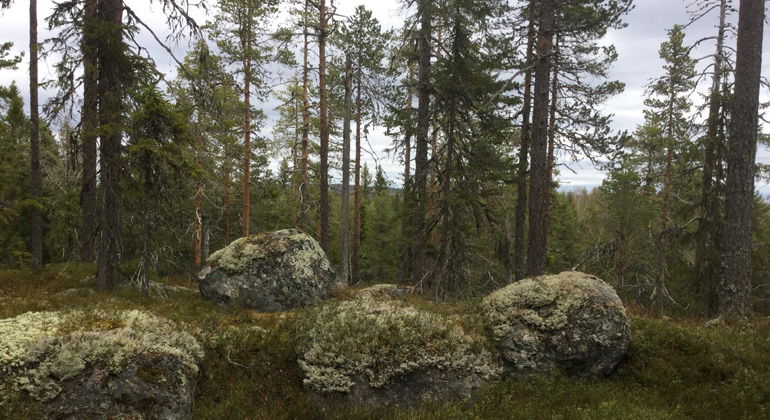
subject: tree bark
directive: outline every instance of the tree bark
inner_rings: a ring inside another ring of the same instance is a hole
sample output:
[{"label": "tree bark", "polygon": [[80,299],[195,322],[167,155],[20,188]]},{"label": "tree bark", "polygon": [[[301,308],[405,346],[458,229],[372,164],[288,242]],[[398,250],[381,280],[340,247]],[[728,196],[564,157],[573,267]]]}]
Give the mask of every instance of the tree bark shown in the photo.
[{"label": "tree bark", "polygon": [[428,234],[425,224],[425,213],[427,202],[428,151],[430,122],[429,118],[430,96],[432,88],[430,77],[431,62],[432,2],[428,0],[421,0],[418,4],[418,11],[420,23],[418,42],[418,117],[417,124],[414,185],[412,194],[414,198],[411,229],[414,229],[413,242],[410,265],[412,280],[416,283],[422,280],[425,268],[425,262],[423,256]]},{"label": "tree bark", "polygon": [[351,56],[346,57],[345,83],[343,138],[342,161],[342,194],[341,225],[341,278],[344,284],[349,284],[349,267],[350,237],[349,215],[350,153],[350,144],[352,104],[352,65]]},{"label": "tree bark", "polygon": [[202,183],[198,181],[195,194],[195,218],[194,229],[195,233],[194,244],[194,261],[196,270],[200,269],[202,264],[203,258],[202,247],[203,249],[203,242],[202,199],[203,187]]},{"label": "tree bark", "polygon": [[30,171],[31,195],[35,203],[31,210],[31,259],[30,264],[32,268],[41,268],[42,264],[42,214],[38,207],[40,198],[42,194],[42,182],[40,166],[40,140],[39,129],[40,125],[38,103],[38,53],[37,30],[37,0],[30,0],[29,7],[29,19],[30,81],[30,116],[31,122],[30,129]]},{"label": "tree bark", "polygon": [[319,240],[322,249],[328,252],[329,208],[328,162],[329,144],[329,132],[326,77],[326,53],[327,27],[326,4],[325,0],[320,0],[319,7],[319,95],[320,133],[320,205]]},{"label": "tree bark", "polygon": [[548,195],[550,191],[547,162],[548,125],[549,83],[553,45],[553,40],[555,13],[555,0],[542,0],[538,17],[539,27],[537,50],[538,61],[535,66],[535,78],[533,110],[533,119],[531,143],[531,157],[529,215],[529,245],[527,259],[528,275],[535,276],[543,274],[546,266],[546,258],[548,215]]},{"label": "tree bark", "polygon": [[526,276],[525,257],[525,242],[524,238],[527,206],[527,177],[530,136],[531,91],[533,72],[531,67],[533,59],[533,53],[535,41],[536,0],[530,0],[528,7],[528,23],[526,56],[525,60],[527,68],[525,72],[522,112],[522,124],[520,134],[520,140],[519,159],[517,173],[517,199],[515,211],[514,244],[514,273],[516,281]]},{"label": "tree bark", "polygon": [[[404,144],[404,169],[402,194],[403,200],[403,213],[401,231],[404,242],[401,259],[403,263],[399,270],[399,283],[406,283],[410,275],[411,247],[411,222],[413,207],[412,183],[411,176],[412,128],[410,122],[405,129]],[[413,94],[411,85],[414,75],[412,62],[408,61],[408,68],[406,108],[411,121],[411,116],[413,104]]]},{"label": "tree bark", "polygon": [[674,138],[675,132],[674,126],[675,122],[674,109],[674,104],[677,98],[673,86],[671,86],[668,101],[666,143],[666,157],[665,161],[663,183],[661,195],[660,230],[657,240],[657,254],[656,263],[657,267],[656,272],[653,294],[653,303],[658,304],[666,291],[665,286],[665,280],[668,272],[667,255],[670,220],[671,184],[673,180],[673,162],[675,142]]},{"label": "tree bark", "polygon": [[[251,30],[250,23],[246,23],[244,27],[241,27],[241,45],[244,52],[244,80],[243,89],[245,110],[243,126],[244,144],[243,169],[243,184],[242,226],[242,236],[248,236],[250,232],[250,179],[251,157],[251,106],[250,102],[251,78]],[[250,10],[247,10],[247,16],[250,16]]]},{"label": "tree bark", "polygon": [[697,234],[696,259],[695,266],[697,271],[696,286],[705,301],[707,310],[711,313],[716,311],[717,302],[716,293],[719,276],[720,240],[722,227],[721,208],[718,180],[714,175],[720,172],[716,167],[721,165],[717,150],[720,145],[719,127],[723,102],[721,88],[722,77],[724,73],[724,43],[726,26],[727,0],[721,0],[717,40],[713,66],[712,84],[709,99],[709,111],[707,119],[707,130],[704,140],[704,154],[702,186],[700,201],[700,216]]},{"label": "tree bark", "polygon": [[100,33],[101,42],[98,50],[98,66],[100,144],[101,202],[100,223],[101,234],[99,244],[97,282],[100,289],[114,289],[119,283],[119,274],[116,268],[121,259],[121,192],[120,184],[122,175],[121,152],[122,126],[121,120],[123,104],[122,97],[122,75],[124,70],[125,52],[122,36],[122,20],[123,4],[121,0],[101,0],[98,4],[100,18],[104,23],[104,28]]},{"label": "tree bark", "polygon": [[352,244],[351,271],[351,279],[353,283],[359,282],[360,252],[362,239],[361,234],[361,189],[360,182],[361,160],[361,146],[360,142],[361,138],[361,76],[359,67],[358,72],[356,92],[356,119],[355,148],[354,179],[354,222]]},{"label": "tree bark", "polygon": [[230,212],[231,201],[231,169],[229,156],[225,152],[223,174],[223,196],[222,200],[223,216],[222,216],[224,227],[223,245],[228,245],[232,238],[232,224]]},{"label": "tree bark", "polygon": [[765,10],[765,1],[751,0],[740,0],[740,6],[735,75],[734,105],[730,127],[730,136],[728,162],[725,230],[723,246],[724,256],[723,269],[720,282],[719,305],[719,315],[730,318],[746,315],[751,309],[751,290],[752,220],[754,193],[754,174],[757,143],[759,95],[761,72],[763,33]]},{"label": "tree bark", "polygon": [[80,200],[82,217],[81,240],[81,262],[93,262],[95,258],[95,244],[97,232],[97,201],[96,178],[97,142],[98,116],[97,77],[98,76],[96,59],[97,53],[98,38],[95,33],[96,13],[97,0],[86,0],[85,8],[82,51],[83,57],[83,104],[81,114],[81,125],[82,163],[83,167]]},{"label": "tree bark", "polygon": [[309,98],[309,64],[308,60],[309,48],[309,39],[307,19],[308,9],[308,2],[305,0],[304,9],[305,13],[303,17],[303,70],[302,74],[303,86],[303,98],[301,152],[301,171],[300,198],[300,207],[298,217],[294,224],[302,229],[306,229],[308,225],[307,216],[309,208],[309,202],[307,192],[307,188],[309,179],[308,174],[309,148],[310,113]]}]

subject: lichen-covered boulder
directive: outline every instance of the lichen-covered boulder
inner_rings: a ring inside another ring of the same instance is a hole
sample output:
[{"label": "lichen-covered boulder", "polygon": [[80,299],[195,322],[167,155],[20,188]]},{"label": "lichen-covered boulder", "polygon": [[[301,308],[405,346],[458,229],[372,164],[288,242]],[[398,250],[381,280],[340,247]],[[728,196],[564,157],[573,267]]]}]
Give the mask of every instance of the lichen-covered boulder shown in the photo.
[{"label": "lichen-covered boulder", "polygon": [[355,292],[355,296],[390,297],[396,298],[405,296],[414,292],[414,287],[394,284],[376,284],[359,290]]},{"label": "lichen-covered boulder", "polygon": [[[30,312],[11,318],[0,320],[0,406],[10,407],[22,401],[33,401],[35,417],[48,418],[124,418],[179,419],[190,418],[195,384],[203,351],[193,336],[176,328],[171,322],[144,312],[133,310],[109,312]],[[0,415],[6,410],[0,409]]]},{"label": "lichen-covered boulder", "polygon": [[465,397],[473,390],[502,373],[496,353],[482,333],[476,334],[462,327],[458,319],[424,311],[400,300],[364,295],[349,301],[329,303],[312,311],[299,328],[298,351],[298,362],[304,374],[304,385],[318,401],[343,401],[360,405],[408,405],[421,401]]},{"label": "lichen-covered boulder", "polygon": [[205,298],[219,303],[234,304],[265,312],[277,312],[317,303],[322,299],[327,297],[336,285],[334,272],[325,253],[316,240],[296,229],[288,229],[273,232],[254,235],[236,240],[226,247],[212,254],[207,261],[207,266],[198,274],[200,293]]},{"label": "lichen-covered boulder", "polygon": [[624,307],[613,288],[599,278],[579,272],[564,272],[558,275],[542,276],[522,280],[492,293],[483,300],[482,308],[486,324],[501,352],[507,369],[514,377],[525,377],[536,374],[545,375],[561,373],[572,376],[606,376],[612,372],[627,352],[630,341],[630,331]]}]

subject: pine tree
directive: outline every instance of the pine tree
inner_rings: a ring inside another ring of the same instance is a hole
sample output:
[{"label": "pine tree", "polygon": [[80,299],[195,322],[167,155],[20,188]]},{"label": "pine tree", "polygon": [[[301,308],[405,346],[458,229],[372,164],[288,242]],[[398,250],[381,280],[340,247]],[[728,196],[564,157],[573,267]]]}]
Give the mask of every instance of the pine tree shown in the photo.
[{"label": "pine tree", "polygon": [[240,76],[244,107],[242,135],[243,135],[242,194],[242,205],[241,232],[244,237],[250,234],[251,185],[252,147],[252,133],[258,125],[263,113],[255,112],[252,106],[252,94],[256,92],[256,99],[264,98],[268,90],[266,76],[267,64],[275,59],[274,48],[267,42],[275,35],[266,29],[270,19],[277,10],[277,2],[273,0],[227,0],[219,3],[219,12],[208,26],[211,28],[212,34],[228,63],[237,65],[237,72]]},{"label": "pine tree", "polygon": [[81,128],[80,133],[82,148],[82,177],[80,198],[81,212],[81,261],[86,262],[93,262],[96,256],[95,248],[97,237],[97,181],[96,177],[97,167],[98,105],[97,89],[98,76],[97,65],[98,27],[96,14],[97,10],[97,0],[87,0],[84,6],[83,27],[83,33],[81,45],[83,65],[83,103],[81,111]]},{"label": "pine tree", "polygon": [[342,198],[341,202],[342,206],[341,211],[341,279],[344,284],[349,284],[350,267],[350,229],[349,222],[350,164],[350,147],[352,108],[352,86],[353,72],[351,55],[347,55],[346,60],[344,85],[345,89],[344,100],[344,112],[342,158]]},{"label": "pine tree", "polygon": [[341,49],[352,58],[354,71],[355,108],[354,183],[354,217],[351,249],[351,277],[354,282],[359,280],[359,272],[361,237],[361,188],[360,184],[361,168],[361,142],[367,119],[372,123],[378,115],[378,105],[383,95],[383,82],[385,70],[383,66],[384,53],[389,34],[383,32],[379,23],[364,6],[358,6],[353,14],[342,28],[339,40]]},{"label": "pine tree", "polygon": [[535,65],[535,81],[534,87],[531,144],[531,165],[529,185],[529,226],[528,237],[529,241],[527,257],[528,275],[535,276],[545,273],[546,257],[548,197],[550,193],[550,181],[548,177],[547,159],[549,94],[555,13],[555,0],[543,0],[540,5],[538,20],[539,27],[538,31],[537,54],[538,59]]},{"label": "pine tree", "polygon": [[664,62],[665,75],[653,82],[649,87],[649,92],[645,104],[648,108],[645,112],[646,119],[661,127],[663,155],[661,182],[661,205],[659,223],[659,231],[657,235],[657,265],[653,293],[653,300],[659,303],[661,298],[669,294],[664,284],[668,271],[667,253],[669,240],[673,228],[671,211],[675,163],[675,159],[687,146],[691,133],[691,125],[686,117],[692,105],[687,96],[694,87],[694,62],[689,55],[689,49],[684,44],[685,36],[681,26],[675,25],[669,32],[669,40],[661,44],[659,53]]},{"label": "pine tree", "polygon": [[[708,113],[706,123],[706,132],[702,140],[704,146],[702,179],[695,265],[696,269],[697,286],[706,302],[709,312],[715,312],[717,301],[716,297],[719,274],[719,266],[723,215],[722,206],[723,159],[721,151],[725,146],[724,132],[722,128],[725,102],[722,86],[729,65],[725,49],[725,42],[728,29],[727,19],[729,11],[728,0],[718,0],[718,20],[715,51],[713,57],[710,91],[708,95]],[[699,8],[711,8],[717,3],[704,1]]]},{"label": "pine tree", "polygon": [[101,230],[99,244],[97,282],[100,289],[115,289],[120,281],[117,265],[121,262],[121,180],[122,176],[121,143],[123,133],[121,120],[124,106],[122,92],[126,76],[126,70],[131,67],[127,63],[126,47],[123,37],[123,4],[121,0],[101,0],[97,7],[97,13],[101,22],[97,49],[99,109],[98,113],[100,140],[100,212],[99,225]]},{"label": "pine tree", "polygon": [[723,270],[721,274],[719,300],[719,314],[727,318],[745,315],[751,310],[752,226],[752,214],[754,199],[754,169],[757,144],[759,93],[760,86],[765,5],[764,1],[740,0],[738,35],[736,59],[734,100],[730,130],[730,136],[726,190],[726,202],[725,233],[723,237]]},{"label": "pine tree", "polygon": [[329,128],[327,78],[327,63],[326,50],[329,31],[329,23],[332,18],[327,11],[326,0],[320,0],[318,4],[318,25],[316,29],[318,34],[319,76],[319,112],[320,134],[320,208],[319,215],[318,236],[321,247],[328,252],[329,230],[329,165],[328,161],[329,151]]},{"label": "pine tree", "polygon": [[536,0],[530,0],[526,9],[527,18],[526,51],[524,59],[525,73],[522,112],[522,124],[519,134],[520,140],[517,175],[517,197],[515,213],[514,251],[514,276],[516,280],[523,279],[526,273],[525,260],[526,249],[524,240],[527,204],[527,189],[528,159],[531,130],[531,123],[530,118],[532,99],[531,91],[532,87],[534,50],[535,45],[537,6]]},{"label": "pine tree", "polygon": [[37,0],[30,0],[29,5],[30,22],[29,20],[30,81],[30,188],[35,205],[31,209],[31,236],[30,243],[31,259],[30,264],[32,268],[42,268],[43,256],[43,223],[41,211],[42,177],[40,163],[40,123],[38,101],[38,52],[39,48],[37,38]]}]

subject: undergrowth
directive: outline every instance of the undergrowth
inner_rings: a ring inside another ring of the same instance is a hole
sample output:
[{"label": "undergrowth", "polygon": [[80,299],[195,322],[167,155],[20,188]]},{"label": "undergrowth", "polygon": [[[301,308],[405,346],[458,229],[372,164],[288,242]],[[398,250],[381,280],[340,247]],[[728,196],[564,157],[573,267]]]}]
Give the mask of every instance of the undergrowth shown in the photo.
[{"label": "undergrowth", "polygon": [[[242,309],[228,309],[201,300],[198,294],[171,290],[165,299],[154,297],[147,299],[131,288],[109,293],[94,291],[93,266],[81,264],[50,265],[40,271],[20,270],[0,271],[0,318],[12,317],[30,311],[48,311],[78,309],[141,309],[168,318],[198,338],[206,353],[196,390],[193,416],[200,419],[334,419],[338,418],[387,419],[605,419],[770,418],[770,320],[761,317],[737,326],[703,327],[703,320],[672,319],[632,313],[632,346],[628,358],[610,378],[602,380],[577,380],[560,378],[523,383],[505,380],[486,387],[467,400],[425,404],[410,408],[371,408],[343,406],[320,406],[309,400],[302,387],[302,376],[296,361],[296,339],[304,312],[268,314]],[[474,329],[480,328],[476,302],[433,303],[411,295],[408,302],[425,310],[460,316]],[[35,418],[34,404],[24,404],[24,396],[11,407],[0,407],[0,418]],[[158,281],[194,288],[194,284],[178,277]],[[350,293],[339,293],[337,299],[349,299]]]}]

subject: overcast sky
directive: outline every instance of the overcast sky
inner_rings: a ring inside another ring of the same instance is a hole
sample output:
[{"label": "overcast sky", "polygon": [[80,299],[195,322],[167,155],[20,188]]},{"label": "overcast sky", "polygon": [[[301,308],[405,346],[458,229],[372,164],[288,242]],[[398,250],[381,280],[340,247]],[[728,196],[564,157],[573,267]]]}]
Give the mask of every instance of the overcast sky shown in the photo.
[{"label": "overcast sky", "polygon": [[[626,18],[629,27],[609,33],[603,42],[614,44],[619,52],[619,59],[610,74],[611,78],[624,82],[626,86],[625,92],[610,100],[606,106],[607,112],[614,114],[614,128],[631,131],[643,121],[643,98],[646,86],[651,78],[661,75],[662,63],[658,56],[659,44],[667,39],[666,30],[677,24],[682,24],[688,21],[687,5],[693,0],[636,0],[636,7]],[[0,42],[13,41],[15,53],[23,51],[28,43],[28,2],[17,0],[10,9],[0,12]],[[337,0],[338,12],[343,15],[351,13],[356,5],[363,3],[385,27],[399,26],[403,19],[399,12],[399,0]],[[563,162],[572,169],[563,168],[560,180],[566,188],[586,186],[590,187],[600,184],[604,175],[585,162]],[[396,184],[400,184],[400,165],[384,154],[382,150],[392,143],[379,129],[369,135],[369,140],[378,162],[383,165],[388,175]],[[160,7],[147,0],[127,0],[126,3],[136,11],[144,21],[161,33],[165,25]],[[140,41],[151,53],[162,70],[172,74],[175,65],[171,57],[155,43],[148,34],[140,34]],[[26,99],[28,88],[28,63],[25,59],[17,71],[3,70],[0,74],[0,84],[6,85],[15,80]],[[713,34],[717,16],[713,15],[687,28],[687,39],[690,41]],[[52,0],[38,0],[38,11],[41,30],[39,39],[44,39],[51,35],[45,28],[44,18],[50,14]],[[712,43],[707,43],[692,53],[695,58],[707,55],[714,49]],[[758,152],[757,161],[770,163],[770,150],[763,148]],[[41,63],[41,79],[49,75],[54,61]],[[266,113],[274,114],[275,101],[269,101],[262,106]],[[770,195],[770,185],[762,182],[756,186],[765,194]],[[770,31],[765,31],[765,58],[770,47]],[[174,50],[180,57],[187,48],[187,44],[175,45]],[[763,68],[763,75],[767,77],[770,70],[770,60],[766,59]],[[206,17],[202,12],[192,13],[199,21],[205,21]],[[41,92],[41,102],[50,96],[50,92]],[[372,167],[375,163],[375,157],[370,156],[366,158]],[[768,92],[763,92],[763,99],[768,100]],[[269,134],[269,122],[264,133]]]}]

